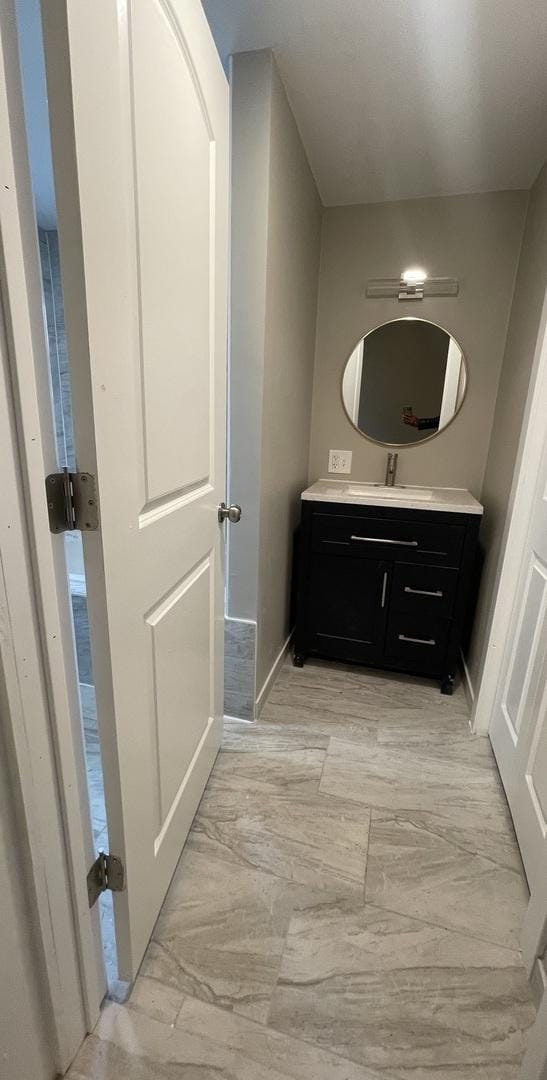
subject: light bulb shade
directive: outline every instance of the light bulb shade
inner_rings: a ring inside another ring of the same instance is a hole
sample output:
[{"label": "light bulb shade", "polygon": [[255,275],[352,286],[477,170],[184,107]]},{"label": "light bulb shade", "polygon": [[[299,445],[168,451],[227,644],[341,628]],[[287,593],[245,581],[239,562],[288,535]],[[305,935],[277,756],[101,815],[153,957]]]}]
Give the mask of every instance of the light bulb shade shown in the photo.
[{"label": "light bulb shade", "polygon": [[401,280],[406,284],[417,284],[425,282],[428,276],[426,271],[420,268],[416,267],[404,270],[401,275]]}]

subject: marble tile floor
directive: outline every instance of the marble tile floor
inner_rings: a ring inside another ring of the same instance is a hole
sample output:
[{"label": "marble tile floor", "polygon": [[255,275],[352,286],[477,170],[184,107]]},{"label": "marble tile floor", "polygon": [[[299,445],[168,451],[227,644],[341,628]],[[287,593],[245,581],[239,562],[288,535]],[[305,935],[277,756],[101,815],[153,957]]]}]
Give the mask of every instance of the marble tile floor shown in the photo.
[{"label": "marble tile floor", "polygon": [[224,741],[131,996],[125,1006],[107,1002],[94,1033],[86,1040],[69,1074],[71,1080],[287,1080],[516,1080],[534,1008],[518,950],[519,931],[528,896],[512,825],[488,741],[470,736],[464,691],[443,698],[432,682],[309,661],[302,670],[284,666],[256,725],[226,724]]}]

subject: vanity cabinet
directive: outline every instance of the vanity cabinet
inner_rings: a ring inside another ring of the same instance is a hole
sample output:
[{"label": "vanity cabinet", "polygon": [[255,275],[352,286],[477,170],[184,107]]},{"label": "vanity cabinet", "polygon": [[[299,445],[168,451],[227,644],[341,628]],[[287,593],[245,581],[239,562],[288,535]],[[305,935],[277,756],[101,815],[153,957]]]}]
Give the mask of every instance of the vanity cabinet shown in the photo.
[{"label": "vanity cabinet", "polygon": [[481,514],[377,505],[367,505],[304,499],[302,506],[294,664],[301,667],[308,656],[318,656],[421,675],[440,679],[442,692],[451,693],[459,661],[461,639],[471,588]]}]

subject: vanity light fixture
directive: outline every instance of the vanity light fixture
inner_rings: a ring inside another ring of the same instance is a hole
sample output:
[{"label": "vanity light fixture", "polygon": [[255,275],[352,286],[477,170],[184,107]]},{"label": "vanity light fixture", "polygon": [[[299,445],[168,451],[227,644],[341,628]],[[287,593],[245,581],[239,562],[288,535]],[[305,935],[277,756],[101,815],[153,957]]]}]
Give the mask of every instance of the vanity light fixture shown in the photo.
[{"label": "vanity light fixture", "polygon": [[416,300],[423,299],[425,283],[428,275],[425,271],[419,268],[406,269],[401,275],[398,297],[399,300]]},{"label": "vanity light fixture", "polygon": [[425,271],[417,267],[405,269],[397,279],[376,279],[367,281],[366,294],[368,298],[380,298],[397,297],[400,301],[419,300],[431,296],[458,296],[459,284],[458,279],[446,277],[429,277]]}]

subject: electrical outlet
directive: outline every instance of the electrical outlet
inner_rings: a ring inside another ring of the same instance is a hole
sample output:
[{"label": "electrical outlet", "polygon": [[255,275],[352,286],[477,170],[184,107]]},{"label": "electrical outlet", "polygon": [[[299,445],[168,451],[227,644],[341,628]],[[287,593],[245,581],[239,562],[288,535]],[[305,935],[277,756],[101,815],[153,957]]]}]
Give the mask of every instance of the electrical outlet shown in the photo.
[{"label": "electrical outlet", "polygon": [[343,473],[347,474],[351,473],[352,457],[352,451],[342,450],[330,450],[328,468],[329,473]]}]

